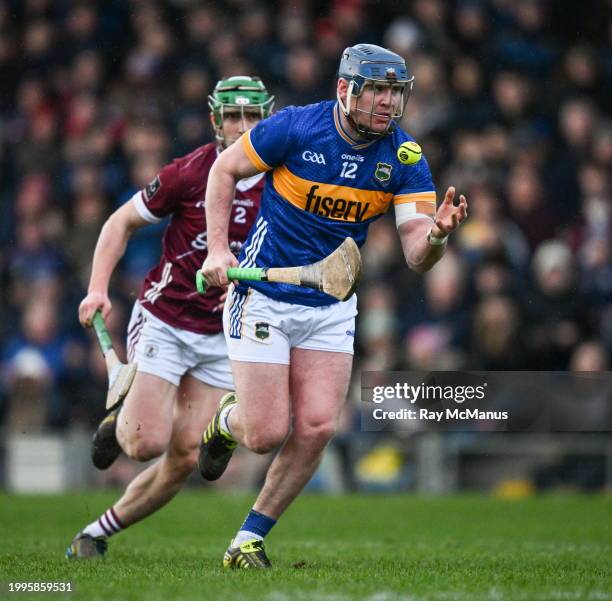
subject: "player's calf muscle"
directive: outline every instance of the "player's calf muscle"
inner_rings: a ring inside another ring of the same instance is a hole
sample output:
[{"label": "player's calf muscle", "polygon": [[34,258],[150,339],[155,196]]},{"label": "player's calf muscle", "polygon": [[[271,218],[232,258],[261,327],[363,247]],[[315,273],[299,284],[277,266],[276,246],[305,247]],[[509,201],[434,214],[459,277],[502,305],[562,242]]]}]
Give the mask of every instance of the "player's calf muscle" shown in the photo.
[{"label": "player's calf muscle", "polygon": [[171,445],[163,459],[166,463],[168,468],[165,472],[165,479],[171,482],[182,483],[193,471],[197,464],[199,447],[187,450],[183,449],[173,449]]},{"label": "player's calf muscle", "polygon": [[183,432],[174,430],[172,437],[166,452],[166,460],[170,463],[177,474],[185,474],[189,475],[197,465],[201,435],[190,436],[191,432],[182,437]]}]

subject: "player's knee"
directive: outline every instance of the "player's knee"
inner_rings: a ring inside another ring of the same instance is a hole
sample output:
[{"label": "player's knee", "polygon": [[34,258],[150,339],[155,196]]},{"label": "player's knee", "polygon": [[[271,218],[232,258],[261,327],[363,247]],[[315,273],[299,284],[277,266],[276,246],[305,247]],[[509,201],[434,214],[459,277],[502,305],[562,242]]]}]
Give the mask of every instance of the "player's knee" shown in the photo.
[{"label": "player's knee", "polygon": [[300,444],[318,451],[324,447],[334,436],[336,432],[336,422],[331,421],[318,421],[295,424],[294,429],[294,434]]},{"label": "player's knee", "polygon": [[269,428],[265,429],[254,430],[245,434],[245,445],[252,451],[258,454],[265,454],[279,447],[285,439],[287,435],[286,429],[278,428]]},{"label": "player's knee", "polygon": [[124,451],[128,457],[134,460],[142,462],[156,458],[163,454],[167,446],[167,441],[164,437],[157,435],[148,435],[138,432],[128,437],[123,446]]}]

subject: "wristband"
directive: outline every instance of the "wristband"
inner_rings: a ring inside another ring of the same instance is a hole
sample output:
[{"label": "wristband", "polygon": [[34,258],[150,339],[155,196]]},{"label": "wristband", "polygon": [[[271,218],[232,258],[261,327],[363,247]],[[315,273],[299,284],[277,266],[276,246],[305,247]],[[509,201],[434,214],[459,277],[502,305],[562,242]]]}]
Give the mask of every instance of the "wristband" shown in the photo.
[{"label": "wristband", "polygon": [[433,246],[440,246],[446,243],[446,242],[448,238],[448,234],[442,238],[433,236],[432,233],[432,229],[431,227],[427,235],[427,239],[430,245]]}]

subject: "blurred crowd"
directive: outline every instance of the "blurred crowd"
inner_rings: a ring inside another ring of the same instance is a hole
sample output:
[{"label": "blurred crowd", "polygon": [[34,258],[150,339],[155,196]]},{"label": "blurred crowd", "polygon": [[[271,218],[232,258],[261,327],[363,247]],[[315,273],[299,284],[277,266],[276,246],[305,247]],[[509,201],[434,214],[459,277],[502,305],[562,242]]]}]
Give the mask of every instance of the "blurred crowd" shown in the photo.
[{"label": "blurred crowd", "polygon": [[[110,213],[153,178],[165,162],[215,138],[208,122],[207,96],[220,76],[258,74],[277,97],[277,108],[334,97],[337,64],[343,47],[359,42],[378,43],[403,55],[416,81],[402,124],[423,146],[440,193],[451,183],[469,198],[469,221],[452,237],[446,258],[424,277],[410,272],[404,264],[392,214],[376,222],[364,249],[365,277],[359,293],[356,375],[363,369],[609,370],[612,347],[611,175],[612,171],[612,27],[610,2],[550,0],[358,0],[310,1],[220,0],[215,2],[124,0],[0,0],[0,422],[58,428],[81,422],[90,427],[102,415],[106,381],[104,362],[92,336],[78,326],[77,307],[86,290],[92,254],[99,230]],[[128,312],[145,273],[157,261],[162,224],[144,229],[134,237],[112,283],[114,309],[108,326],[117,342],[123,339]]]}]

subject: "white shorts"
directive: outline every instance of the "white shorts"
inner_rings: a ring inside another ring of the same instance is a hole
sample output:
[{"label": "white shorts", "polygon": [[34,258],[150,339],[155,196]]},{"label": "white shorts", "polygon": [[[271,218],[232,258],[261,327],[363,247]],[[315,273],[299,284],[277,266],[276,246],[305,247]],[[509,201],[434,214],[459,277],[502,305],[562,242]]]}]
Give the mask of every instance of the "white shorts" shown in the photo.
[{"label": "white shorts", "polygon": [[229,351],[230,359],[249,362],[260,362],[282,364],[290,364],[290,349],[296,348],[353,354],[357,298],[354,294],[348,301],[320,307],[312,307],[278,301],[270,298],[251,288],[246,295],[237,294],[232,286],[223,312],[224,331]]},{"label": "white shorts", "polygon": [[138,362],[138,371],[158,376],[178,386],[183,375],[188,374],[209,385],[233,391],[233,379],[227,353],[227,348],[223,333],[212,335],[198,334],[170,326],[143,308],[139,301],[135,301],[128,327],[127,344],[128,360]]}]

